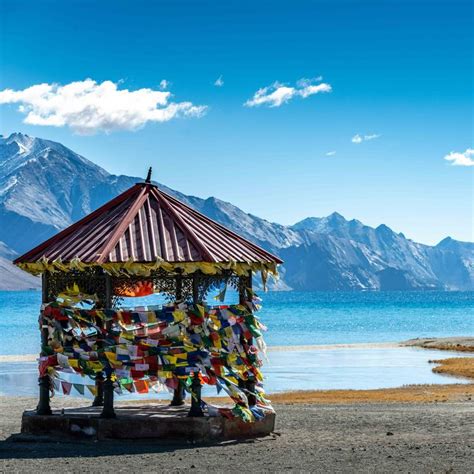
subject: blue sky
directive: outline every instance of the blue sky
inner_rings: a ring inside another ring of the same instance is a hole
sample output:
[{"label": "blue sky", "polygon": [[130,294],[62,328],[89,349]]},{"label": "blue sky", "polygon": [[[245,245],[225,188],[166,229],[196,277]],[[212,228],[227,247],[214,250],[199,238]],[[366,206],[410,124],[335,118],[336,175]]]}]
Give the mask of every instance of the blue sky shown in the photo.
[{"label": "blue sky", "polygon": [[[374,226],[384,223],[419,242],[435,243],[446,236],[473,241],[473,166],[456,166],[452,163],[470,164],[474,155],[465,152],[473,147],[473,18],[471,1],[377,1],[207,2],[35,1],[1,0],[0,92],[0,134],[17,131],[61,142],[114,173],[145,176],[148,165],[154,165],[154,178],[180,191],[204,197],[214,195],[268,220],[290,225],[308,216],[324,216],[336,211]],[[86,100],[100,100],[104,80],[116,85],[104,113],[98,117],[74,110]],[[91,78],[95,83],[89,96],[66,101],[59,88]],[[144,107],[158,97],[170,119],[141,108],[139,97],[129,94],[141,89],[151,89],[142,96]],[[28,88],[42,83],[52,86],[47,102],[29,97]],[[274,85],[259,94],[267,100],[259,105],[252,101],[259,89]],[[305,87],[323,85],[329,90],[309,94]],[[286,101],[276,105],[274,91],[285,94]],[[135,109],[136,127],[129,119],[130,110]],[[451,162],[444,159],[451,152],[458,153]],[[36,117],[24,123],[32,108]],[[363,137],[361,143],[351,141],[355,135]],[[115,105],[123,99],[125,112]],[[221,76],[223,85],[214,85]],[[113,95],[123,89],[126,95]]]}]

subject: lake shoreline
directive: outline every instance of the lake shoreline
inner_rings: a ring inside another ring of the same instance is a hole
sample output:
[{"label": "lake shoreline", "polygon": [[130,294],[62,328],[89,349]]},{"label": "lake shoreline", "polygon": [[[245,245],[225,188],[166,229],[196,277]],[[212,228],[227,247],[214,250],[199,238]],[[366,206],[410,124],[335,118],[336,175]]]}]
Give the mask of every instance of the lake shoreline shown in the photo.
[{"label": "lake shoreline", "polygon": [[[391,342],[374,343],[361,343],[339,344],[310,345],[278,346],[267,346],[267,352],[287,352],[302,351],[325,350],[348,349],[361,350],[382,348],[394,348],[403,347],[403,343]],[[10,355],[0,355],[0,363],[10,362],[14,363],[21,362],[33,362],[37,360],[39,356],[36,354]]]},{"label": "lake shoreline", "polygon": [[[441,394],[441,398],[457,400],[464,387],[468,387],[474,381],[474,357],[470,357],[468,351],[473,351],[474,338],[462,338],[465,345],[460,345],[460,337],[439,338],[437,346],[435,338],[395,342],[292,346],[271,346],[267,348],[267,360],[265,364],[266,390],[279,400],[292,399],[295,393],[307,403],[320,403],[326,400],[377,402],[386,401],[387,397],[396,401],[408,400],[421,401],[418,390],[421,386],[424,393],[432,387],[446,387],[432,389]],[[18,395],[29,396],[36,392],[37,354],[0,356],[0,382],[4,387],[0,394],[9,397]],[[124,402],[136,397],[132,395],[119,397]],[[436,393],[425,400],[430,402],[439,398]],[[210,392],[205,390],[203,396],[213,396]],[[389,393],[390,389],[404,392]],[[474,392],[467,395],[474,397]],[[156,401],[156,396],[149,398]],[[411,387],[417,387],[414,392]]]},{"label": "lake shoreline", "polygon": [[[412,347],[424,349],[435,349],[447,351],[466,352],[474,352],[474,337],[467,337],[458,336],[454,337],[432,338],[419,338],[398,342],[380,342],[327,344],[315,345],[290,345],[286,346],[278,345],[266,347],[268,352],[283,352],[306,351],[335,350],[340,349],[362,350],[375,349],[392,349],[406,347]],[[0,363],[10,362],[14,363],[19,362],[35,362],[38,358],[38,354],[19,354],[7,355],[0,355]]]}]

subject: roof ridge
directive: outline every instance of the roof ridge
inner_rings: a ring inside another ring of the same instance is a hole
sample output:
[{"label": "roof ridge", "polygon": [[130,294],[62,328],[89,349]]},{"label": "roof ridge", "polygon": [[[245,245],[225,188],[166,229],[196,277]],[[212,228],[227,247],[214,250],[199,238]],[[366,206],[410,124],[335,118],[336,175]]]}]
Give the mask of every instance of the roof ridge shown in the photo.
[{"label": "roof ridge", "polygon": [[99,265],[116,262],[124,264],[131,259],[137,262],[151,262],[162,260],[172,263],[177,262],[206,262],[212,264],[223,262],[254,262],[262,265],[283,263],[280,259],[255,243],[209,217],[152,184],[138,183],[98,209],[27,253],[15,260],[15,264],[38,262],[44,258],[51,260],[71,261],[75,259]]},{"label": "roof ridge", "polygon": [[188,234],[194,242],[195,245],[209,258],[211,262],[216,262],[218,261],[210,251],[206,247],[195,233],[167,201],[164,196],[168,197],[169,195],[163,192],[156,186],[152,189],[152,192],[162,205],[163,204],[167,211],[172,214],[172,216],[183,228]]},{"label": "roof ridge", "polygon": [[120,239],[122,235],[133,220],[148,197],[151,186],[147,184],[143,186],[140,182],[136,184],[143,187],[138,195],[127,211],[123,219],[120,220],[114,229],[110,238],[106,242],[99,252],[97,263],[104,263],[108,255],[113,249]]}]

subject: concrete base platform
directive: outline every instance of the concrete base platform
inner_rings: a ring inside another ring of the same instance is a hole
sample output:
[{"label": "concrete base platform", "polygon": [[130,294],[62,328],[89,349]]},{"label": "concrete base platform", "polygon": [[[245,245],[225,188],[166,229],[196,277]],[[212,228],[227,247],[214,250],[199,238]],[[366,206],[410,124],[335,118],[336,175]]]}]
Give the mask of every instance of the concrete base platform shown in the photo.
[{"label": "concrete base platform", "polygon": [[115,406],[116,418],[112,419],[100,418],[101,407],[89,407],[55,410],[51,416],[45,416],[37,415],[35,411],[27,411],[23,413],[21,434],[25,436],[38,436],[64,440],[80,439],[85,440],[131,439],[151,439],[172,442],[214,442],[226,440],[266,436],[274,430],[275,414],[267,414],[264,419],[251,423],[245,423],[238,418],[230,419],[221,416],[193,418],[188,416],[189,406],[174,407],[161,405]]}]

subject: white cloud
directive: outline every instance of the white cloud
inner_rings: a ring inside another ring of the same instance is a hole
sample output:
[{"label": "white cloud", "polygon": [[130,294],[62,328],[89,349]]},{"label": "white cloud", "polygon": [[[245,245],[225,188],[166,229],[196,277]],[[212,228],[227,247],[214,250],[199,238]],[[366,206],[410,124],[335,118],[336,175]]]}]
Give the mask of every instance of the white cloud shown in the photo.
[{"label": "white cloud", "polygon": [[367,141],[379,138],[382,135],[376,134],[372,134],[370,135],[366,135],[364,136],[364,140]]},{"label": "white cloud", "polygon": [[335,156],[336,155],[336,151],[330,151],[325,154],[325,155],[329,157],[331,156]]},{"label": "white cloud", "polygon": [[243,106],[252,107],[266,105],[270,107],[278,107],[296,97],[306,98],[312,95],[325,92],[332,92],[332,86],[326,83],[314,83],[321,81],[322,77],[311,79],[301,79],[297,81],[296,86],[289,86],[276,82],[269,86],[257,90],[253,97],[245,102]]},{"label": "white cloud", "polygon": [[299,87],[305,87],[315,82],[320,82],[323,80],[323,76],[318,76],[318,77],[307,79],[309,78],[305,78],[299,79],[296,83],[296,85]]},{"label": "white cloud", "polygon": [[452,152],[445,156],[444,159],[451,162],[451,165],[456,166],[474,166],[474,149],[469,148],[462,153],[456,152]]},{"label": "white cloud", "polygon": [[178,117],[200,117],[206,112],[207,106],[197,106],[190,102],[171,102],[171,92],[165,91],[159,91],[146,88],[131,91],[127,89],[118,90],[118,85],[110,81],[105,81],[100,84],[93,80],[87,79],[63,85],[43,83],[21,90],[6,89],[0,92],[0,104],[18,103],[20,112],[26,115],[24,123],[35,125],[62,127],[67,126],[79,134],[91,135],[101,131],[107,133],[120,130],[134,130],[143,126],[148,122],[165,122]]},{"label": "white cloud", "polygon": [[356,135],[352,137],[351,141],[353,142],[351,143],[359,144],[363,142],[364,141],[368,141],[379,138],[382,135],[376,134],[364,135],[356,134]]},{"label": "white cloud", "polygon": [[215,86],[218,87],[222,87],[224,84],[223,76],[221,74],[216,80],[214,83]]},{"label": "white cloud", "polygon": [[170,82],[165,79],[164,79],[160,81],[160,89],[164,90],[168,88],[170,86]]}]

